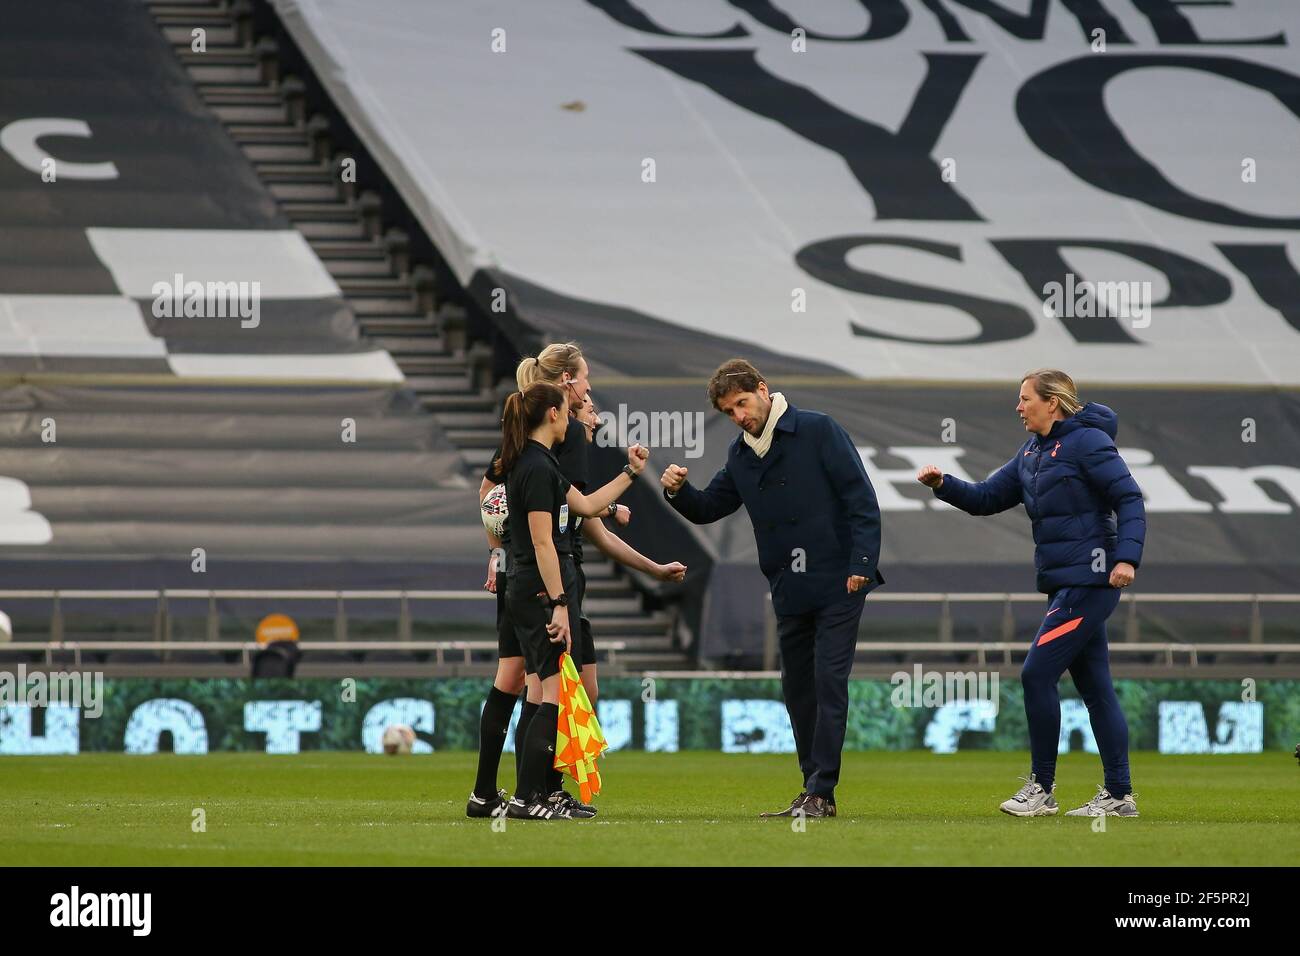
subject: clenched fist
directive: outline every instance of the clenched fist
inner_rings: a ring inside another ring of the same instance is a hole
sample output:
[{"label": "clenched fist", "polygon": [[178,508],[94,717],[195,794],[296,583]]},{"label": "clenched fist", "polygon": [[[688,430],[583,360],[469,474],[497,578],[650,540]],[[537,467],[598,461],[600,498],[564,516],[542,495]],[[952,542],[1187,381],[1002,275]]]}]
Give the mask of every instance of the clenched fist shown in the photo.
[{"label": "clenched fist", "polygon": [[657,565],[654,575],[657,579],[664,581],[680,582],[684,580],[687,569],[685,565],[679,562],[672,562],[670,563]]},{"label": "clenched fist", "polygon": [[917,480],[928,487],[935,489],[941,487],[943,480],[943,473],[936,465],[926,465],[921,468],[917,475]]},{"label": "clenched fist", "polygon": [[1127,587],[1132,584],[1135,577],[1135,569],[1129,562],[1117,562],[1109,576],[1109,583],[1112,587],[1119,588]]},{"label": "clenched fist", "polygon": [[628,450],[628,462],[633,472],[639,474],[648,460],[648,450],[639,444],[631,446]]},{"label": "clenched fist", "polygon": [[681,490],[687,480],[688,468],[674,464],[670,464],[661,477],[661,484],[668,492],[675,494]]}]

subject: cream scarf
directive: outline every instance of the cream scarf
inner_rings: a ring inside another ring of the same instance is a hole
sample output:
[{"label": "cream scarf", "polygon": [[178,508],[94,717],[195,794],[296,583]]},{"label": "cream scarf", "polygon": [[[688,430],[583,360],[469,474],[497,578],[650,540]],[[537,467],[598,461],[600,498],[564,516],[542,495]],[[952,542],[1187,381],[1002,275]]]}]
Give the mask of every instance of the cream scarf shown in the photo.
[{"label": "cream scarf", "polygon": [[772,442],[776,425],[780,417],[789,408],[783,393],[775,392],[770,395],[771,403],[771,408],[762,433],[759,437],[755,438],[748,432],[743,432],[742,437],[760,459],[764,457],[770,449]]}]

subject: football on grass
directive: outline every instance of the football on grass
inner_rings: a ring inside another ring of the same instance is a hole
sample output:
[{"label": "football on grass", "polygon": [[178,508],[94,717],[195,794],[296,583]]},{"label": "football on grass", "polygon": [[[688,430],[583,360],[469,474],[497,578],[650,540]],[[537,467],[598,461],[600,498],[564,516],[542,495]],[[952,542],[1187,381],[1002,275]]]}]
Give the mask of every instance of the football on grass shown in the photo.
[{"label": "football on grass", "polygon": [[408,725],[390,725],[384,731],[382,737],[382,746],[385,754],[411,754],[416,737],[414,730]]}]

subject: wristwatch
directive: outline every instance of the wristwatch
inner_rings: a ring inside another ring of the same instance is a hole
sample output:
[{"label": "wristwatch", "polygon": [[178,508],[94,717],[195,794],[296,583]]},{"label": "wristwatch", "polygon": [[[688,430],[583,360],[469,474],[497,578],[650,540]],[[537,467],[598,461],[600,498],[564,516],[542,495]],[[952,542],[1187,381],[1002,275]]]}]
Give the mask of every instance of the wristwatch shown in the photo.
[{"label": "wristwatch", "polygon": [[568,598],[566,593],[562,593],[556,598],[552,598],[544,592],[539,592],[539,598],[543,606],[549,610],[553,610],[556,607],[567,607],[569,603]]},{"label": "wristwatch", "polygon": [[624,464],[622,471],[633,481],[635,481],[638,474],[638,472],[632,469],[631,464]]},{"label": "wristwatch", "polygon": [[613,518],[617,517],[617,512],[618,506],[616,502],[611,502],[607,509],[608,517]]}]

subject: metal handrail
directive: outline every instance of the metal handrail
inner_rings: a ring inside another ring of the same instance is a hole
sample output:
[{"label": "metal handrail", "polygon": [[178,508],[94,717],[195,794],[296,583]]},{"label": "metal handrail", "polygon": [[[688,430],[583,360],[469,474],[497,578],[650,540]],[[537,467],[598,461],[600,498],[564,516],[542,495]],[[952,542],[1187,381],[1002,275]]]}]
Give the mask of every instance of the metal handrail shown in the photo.
[{"label": "metal handrail", "polygon": [[[1261,604],[1300,604],[1300,593],[1286,592],[1264,593],[1213,593],[1143,592],[1125,591],[1120,596],[1120,602],[1127,605],[1124,627],[1124,645],[1114,642],[1109,645],[1113,649],[1138,644],[1140,631],[1137,611],[1139,603],[1218,604],[1251,604],[1248,637],[1249,644],[1275,648],[1282,645],[1264,645]],[[954,649],[952,603],[1003,603],[1001,629],[1003,638],[1009,640],[1016,633],[1012,604],[1043,602],[1047,596],[1037,592],[887,592],[875,591],[869,596],[870,603],[900,603],[939,604],[938,641],[941,646]],[[764,670],[774,670],[777,659],[777,625],[770,592],[764,595]],[[934,646],[922,644],[918,650]],[[1203,650],[1210,645],[1196,644]]]},{"label": "metal handrail", "polygon": [[[1275,593],[1132,592],[1126,591],[1120,595],[1121,602],[1180,603],[1246,603],[1256,601],[1263,603],[1300,603],[1300,593],[1283,592]],[[945,600],[966,603],[1011,601],[1015,603],[1040,602],[1047,598],[1042,592],[885,592],[875,591],[870,596],[870,602],[915,603],[937,603]]]},{"label": "metal handrail", "polygon": [[[468,642],[442,641],[416,642],[411,639],[410,602],[452,600],[495,601],[495,594],[481,590],[428,589],[424,590],[302,589],[199,589],[167,588],[153,590],[109,589],[0,589],[0,600],[52,599],[49,644],[38,644],[35,650],[64,647],[63,600],[156,600],[154,642],[141,642],[149,649],[161,644],[168,650],[217,649],[219,630],[216,600],[334,601],[334,642],[303,642],[299,646],[348,650],[346,601],[398,600],[398,638],[395,648],[383,647],[384,642],[365,642],[358,650],[404,649],[433,651],[441,665],[445,650],[463,650]],[[1300,603],[1300,593],[1170,593],[1124,592],[1119,600],[1128,605],[1124,644],[1111,643],[1112,650],[1159,646],[1171,664],[1175,652],[1187,652],[1195,665],[1197,648],[1209,654],[1213,645],[1177,643],[1140,645],[1137,610],[1138,603],[1250,604],[1249,644],[1257,646],[1262,653],[1285,653],[1288,645],[1263,645],[1261,603]],[[986,651],[1001,651],[1006,660],[1013,645],[1007,642],[967,644],[953,641],[952,603],[1003,603],[1002,633],[1005,639],[1015,634],[1012,604],[1043,602],[1044,596],[1036,592],[875,592],[871,598],[873,603],[940,603],[939,646],[953,650],[966,649],[978,652],[981,662]],[[168,600],[208,600],[207,642],[171,642],[171,616]],[[764,653],[764,670],[776,668],[776,624],[769,593],[765,595],[766,639]],[[866,645],[883,650],[887,645],[900,650],[936,650],[934,643],[893,642],[889,645],[871,642]],[[66,646],[90,649],[93,643],[107,643],[107,649],[128,650],[130,642],[69,642]],[[249,654],[242,641],[227,649]],[[1225,645],[1236,652],[1247,649],[1242,645]],[[16,649],[25,645],[10,643],[4,645]]]},{"label": "metal handrail", "polygon": [[[44,652],[46,664],[52,666],[55,653],[67,651],[73,653],[73,666],[82,667],[82,652],[134,651],[152,651],[160,654],[178,651],[205,651],[213,653],[240,653],[244,665],[251,665],[250,655],[265,646],[255,641],[197,641],[74,640],[70,641],[23,641],[0,643],[0,652]],[[471,664],[473,651],[496,651],[498,647],[496,640],[368,640],[327,641],[305,640],[296,643],[305,654],[314,651],[346,652],[395,651],[435,654],[435,663],[440,666],[445,663],[445,653],[449,651],[463,651],[463,664]],[[626,641],[601,641],[597,648],[608,651],[608,664],[616,664],[616,654],[626,649]]]},{"label": "metal handrail", "polygon": [[450,600],[495,601],[495,594],[481,590],[428,589],[424,590],[362,589],[199,589],[163,588],[151,590],[123,589],[0,589],[0,600],[51,600],[50,637],[53,642],[62,642],[64,635],[63,601],[68,600],[150,600],[156,602],[153,631],[156,640],[170,640],[172,615],[168,606],[171,600],[206,600],[208,604],[206,630],[210,640],[216,641],[220,632],[217,600],[239,600],[286,601],[295,600],[334,601],[334,640],[347,641],[347,617],[345,600],[398,600],[398,637],[404,641],[411,639],[410,602]]},{"label": "metal handrail", "polygon": [[[1107,646],[1112,654],[1163,654],[1167,666],[1174,666],[1174,654],[1188,654],[1188,664],[1193,667],[1199,666],[1198,654],[1239,653],[1254,655],[1300,654],[1300,643],[1261,644],[1225,643],[1148,642],[1144,643],[1111,643]],[[1011,653],[1016,652],[1028,652],[1029,645],[1022,642],[1004,642],[932,641],[928,642],[860,641],[855,644],[855,653],[871,652],[888,653],[940,652],[949,653],[976,653],[978,666],[986,666],[989,652],[1001,652],[1003,664],[1011,664]]]},{"label": "metal handrail", "polygon": [[[334,600],[341,596],[346,600],[399,600],[403,597],[412,600],[495,600],[495,594],[481,590],[421,590],[309,589],[287,590],[265,589],[184,589],[165,588],[142,590],[82,589],[0,589],[0,599],[38,599],[49,598],[121,600],[170,598],[179,599],[208,599]],[[1300,593],[1283,592],[1275,593],[1126,592],[1120,595],[1121,602],[1168,603],[1300,603]],[[1014,603],[1045,601],[1045,595],[1038,592],[896,592],[876,591],[870,597],[871,603],[938,603],[944,601],[979,603],[1010,601]]]},{"label": "metal handrail", "polygon": [[37,599],[50,598],[119,600],[172,598],[177,599],[209,599],[334,600],[341,597],[347,600],[399,600],[404,597],[411,600],[496,600],[495,594],[480,590],[377,590],[345,589],[282,590],[268,589],[175,589],[166,588],[146,590],[46,589],[0,590],[0,599]]}]

